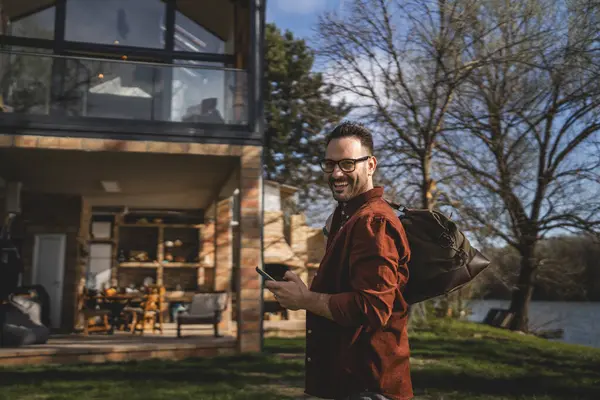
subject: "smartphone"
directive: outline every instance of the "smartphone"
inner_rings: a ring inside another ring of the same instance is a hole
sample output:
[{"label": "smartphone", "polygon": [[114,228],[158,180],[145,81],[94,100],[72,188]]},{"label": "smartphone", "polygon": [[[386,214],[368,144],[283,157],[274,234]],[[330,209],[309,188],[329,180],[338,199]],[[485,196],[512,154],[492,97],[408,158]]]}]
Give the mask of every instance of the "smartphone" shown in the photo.
[{"label": "smartphone", "polygon": [[277,280],[271,276],[263,270],[258,267],[256,267],[256,271],[261,275],[262,275],[264,279],[275,281]]}]

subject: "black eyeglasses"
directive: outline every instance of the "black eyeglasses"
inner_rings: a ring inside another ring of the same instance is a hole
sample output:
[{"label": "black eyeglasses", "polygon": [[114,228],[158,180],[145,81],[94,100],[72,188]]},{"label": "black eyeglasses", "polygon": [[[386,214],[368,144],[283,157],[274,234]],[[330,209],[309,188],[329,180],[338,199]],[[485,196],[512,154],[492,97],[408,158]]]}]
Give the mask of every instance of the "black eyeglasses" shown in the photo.
[{"label": "black eyeglasses", "polygon": [[334,170],[336,165],[338,165],[341,171],[348,173],[353,172],[356,167],[356,163],[368,160],[372,156],[366,156],[361,158],[355,159],[344,159],[337,161],[327,159],[321,160],[320,165],[322,170],[327,173],[332,173]]}]

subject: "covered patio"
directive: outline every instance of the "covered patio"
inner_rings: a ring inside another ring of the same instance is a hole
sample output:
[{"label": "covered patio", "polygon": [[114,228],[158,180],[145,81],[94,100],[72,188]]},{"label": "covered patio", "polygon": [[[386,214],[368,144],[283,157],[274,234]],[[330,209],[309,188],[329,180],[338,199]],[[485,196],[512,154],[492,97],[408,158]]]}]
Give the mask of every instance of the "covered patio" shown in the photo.
[{"label": "covered patio", "polygon": [[[43,284],[51,300],[50,317],[53,335],[48,344],[16,349],[0,349],[0,360],[35,358],[54,359],[109,360],[172,352],[173,356],[182,357],[231,351],[260,351],[260,299],[259,282],[253,267],[260,264],[260,179],[259,172],[260,148],[252,146],[220,145],[183,145],[171,146],[150,142],[133,142],[99,139],[77,139],[77,148],[66,149],[65,142],[31,137],[26,142],[16,137],[8,146],[0,147],[0,172],[4,181],[22,183],[21,210],[15,222],[12,236],[21,253],[24,265],[23,286]],[[160,309],[163,334],[139,337],[130,332],[116,331],[114,335],[80,337],[72,333],[82,332],[86,318],[82,310],[82,300],[90,288],[100,293],[109,288],[121,291],[139,289],[146,285],[147,277],[164,291],[164,309]],[[211,325],[193,339],[176,339],[170,327],[173,313],[169,305],[190,302],[195,293],[228,292],[228,303],[219,328],[225,338],[211,338]],[[62,244],[56,252],[43,253],[42,239],[48,236],[59,237]],[[96,250],[103,246],[110,248],[99,256]],[[108,228],[95,229],[109,220]],[[47,256],[59,254],[49,262]],[[233,330],[234,321],[241,329]]]}]

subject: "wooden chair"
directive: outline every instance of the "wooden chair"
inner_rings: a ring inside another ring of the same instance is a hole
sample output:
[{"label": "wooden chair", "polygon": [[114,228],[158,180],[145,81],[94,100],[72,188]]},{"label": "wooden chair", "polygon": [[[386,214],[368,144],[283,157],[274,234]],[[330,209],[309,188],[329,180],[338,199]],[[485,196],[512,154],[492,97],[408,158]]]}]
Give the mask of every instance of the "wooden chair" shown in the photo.
[{"label": "wooden chair", "polygon": [[138,307],[125,307],[123,311],[131,316],[130,330],[134,335],[138,331],[142,336],[147,326],[151,326],[153,334],[158,330],[163,335],[163,315],[162,311],[163,307],[165,290],[164,287],[150,287],[150,293],[145,296],[144,302]]},{"label": "wooden chair", "polygon": [[98,300],[90,298],[87,289],[85,289],[80,297],[78,308],[83,317],[83,333],[86,337],[92,332],[103,332],[111,334],[114,332],[113,328],[110,322],[110,318],[111,314],[110,310],[99,308]]}]

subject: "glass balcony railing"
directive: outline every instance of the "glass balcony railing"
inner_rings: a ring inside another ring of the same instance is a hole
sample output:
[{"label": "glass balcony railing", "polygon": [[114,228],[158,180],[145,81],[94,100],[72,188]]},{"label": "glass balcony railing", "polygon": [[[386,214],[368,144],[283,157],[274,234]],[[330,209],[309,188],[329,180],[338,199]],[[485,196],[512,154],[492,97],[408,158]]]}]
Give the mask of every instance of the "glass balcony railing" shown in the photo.
[{"label": "glass balcony railing", "polygon": [[193,61],[177,61],[173,64],[146,63],[104,59],[69,57],[23,52],[0,52],[0,108],[5,112],[23,114],[50,115],[156,121],[219,124],[248,125],[248,82],[247,71],[228,69]]}]

